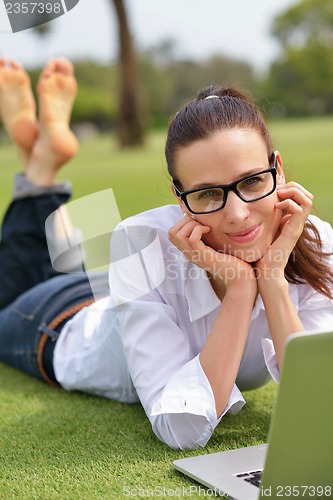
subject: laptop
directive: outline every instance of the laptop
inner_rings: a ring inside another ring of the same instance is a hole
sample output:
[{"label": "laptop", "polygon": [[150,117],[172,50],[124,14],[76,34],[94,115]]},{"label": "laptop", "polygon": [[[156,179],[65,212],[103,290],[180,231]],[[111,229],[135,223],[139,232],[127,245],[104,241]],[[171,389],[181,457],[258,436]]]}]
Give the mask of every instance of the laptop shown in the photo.
[{"label": "laptop", "polygon": [[180,459],[173,462],[176,469],[222,496],[239,500],[294,497],[307,498],[333,498],[333,332],[311,332],[292,334],[286,344],[276,402],[270,426],[268,444]]}]

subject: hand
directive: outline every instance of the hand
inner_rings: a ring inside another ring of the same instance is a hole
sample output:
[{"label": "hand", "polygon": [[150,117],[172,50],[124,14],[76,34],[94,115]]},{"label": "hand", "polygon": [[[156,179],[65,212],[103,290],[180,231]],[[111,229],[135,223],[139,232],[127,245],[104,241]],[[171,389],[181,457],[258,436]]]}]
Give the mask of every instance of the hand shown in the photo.
[{"label": "hand", "polygon": [[278,234],[274,241],[265,254],[255,265],[257,272],[257,277],[271,278],[271,277],[284,279],[284,271],[290,255],[294,248],[303,230],[306,221],[310,213],[312,205],[313,195],[302,186],[294,182],[290,182],[285,185],[277,187],[277,193],[280,201],[275,204],[276,209],[283,211],[281,222]]},{"label": "hand", "polygon": [[169,239],[188,259],[199,267],[205,269],[209,275],[214,280],[221,281],[225,287],[229,287],[234,284],[238,284],[245,285],[244,280],[250,280],[252,284],[256,288],[254,271],[251,265],[234,256],[218,252],[204,243],[202,237],[210,231],[210,227],[202,224],[195,220],[190,216],[186,214],[178,223],[169,230]]}]

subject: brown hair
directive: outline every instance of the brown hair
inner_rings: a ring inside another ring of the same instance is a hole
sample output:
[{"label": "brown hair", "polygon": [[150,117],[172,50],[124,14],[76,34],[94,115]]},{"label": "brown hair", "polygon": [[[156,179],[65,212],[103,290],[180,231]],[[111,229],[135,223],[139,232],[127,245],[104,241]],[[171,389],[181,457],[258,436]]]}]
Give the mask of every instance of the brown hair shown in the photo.
[{"label": "brown hair", "polygon": [[[202,90],[196,99],[183,106],[170,121],[165,149],[168,171],[177,186],[182,189],[181,182],[177,179],[176,166],[176,155],[178,150],[196,141],[207,138],[217,131],[236,128],[251,129],[256,130],[261,136],[266,144],[269,163],[272,164],[274,159],[274,151],[271,138],[263,117],[259,110],[244,93],[229,87],[211,86]],[[333,271],[327,261],[328,253],[323,252],[322,244],[319,232],[312,222],[308,220],[305,225],[302,233],[288,261],[285,271],[286,278],[289,282],[298,284],[307,283],[317,291],[328,297],[333,299]]]}]

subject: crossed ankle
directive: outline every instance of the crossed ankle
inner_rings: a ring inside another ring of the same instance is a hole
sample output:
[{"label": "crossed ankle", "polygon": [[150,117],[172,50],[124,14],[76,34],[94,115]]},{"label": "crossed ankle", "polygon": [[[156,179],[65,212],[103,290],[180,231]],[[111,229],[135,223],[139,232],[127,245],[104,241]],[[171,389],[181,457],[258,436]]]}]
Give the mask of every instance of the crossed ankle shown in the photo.
[{"label": "crossed ankle", "polygon": [[55,184],[51,185],[47,185],[43,186],[36,184],[26,177],[26,173],[17,173],[14,182],[14,186],[12,195],[12,199],[16,200],[28,197],[32,197],[39,196],[45,194],[64,194],[69,196],[72,194],[71,183],[68,181],[59,182]]}]

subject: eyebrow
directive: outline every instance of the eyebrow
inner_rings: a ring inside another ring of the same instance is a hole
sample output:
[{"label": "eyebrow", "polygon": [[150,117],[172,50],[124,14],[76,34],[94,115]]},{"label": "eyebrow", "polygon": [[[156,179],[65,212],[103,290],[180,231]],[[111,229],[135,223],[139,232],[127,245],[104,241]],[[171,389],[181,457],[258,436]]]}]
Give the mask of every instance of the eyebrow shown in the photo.
[{"label": "eyebrow", "polygon": [[230,183],[225,184],[213,183],[202,183],[194,184],[192,188],[189,190],[203,189],[223,185],[221,186],[225,186],[233,183],[243,179],[247,177],[261,172],[266,170],[270,168],[270,166],[269,166],[258,170],[258,168],[252,169],[249,170],[244,172],[238,179],[236,179]]}]

